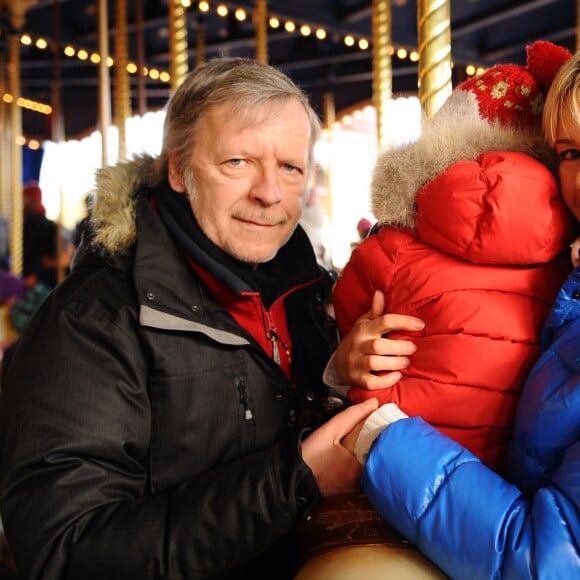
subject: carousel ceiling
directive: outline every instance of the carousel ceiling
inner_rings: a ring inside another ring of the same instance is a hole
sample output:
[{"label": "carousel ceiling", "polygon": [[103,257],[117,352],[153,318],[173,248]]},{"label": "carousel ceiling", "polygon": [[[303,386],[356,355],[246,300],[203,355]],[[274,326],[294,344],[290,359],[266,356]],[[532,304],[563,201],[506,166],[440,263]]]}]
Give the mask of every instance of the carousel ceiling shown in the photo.
[{"label": "carousel ceiling", "polygon": [[[21,95],[34,103],[52,104],[55,93],[60,95],[64,132],[67,138],[81,137],[95,128],[99,114],[99,66],[92,61],[99,52],[98,18],[100,8],[96,0],[0,0],[0,50],[8,59],[8,32],[14,25],[14,13],[22,12],[19,31],[30,36],[29,44],[20,43],[20,73]],[[268,61],[282,68],[309,93],[316,109],[322,114],[324,94],[332,93],[337,113],[372,98],[371,0],[268,0],[268,15],[277,17],[280,26],[268,28]],[[572,0],[451,0],[452,58],[457,72],[468,64],[488,66],[502,62],[525,62],[525,44],[537,39],[550,40],[573,50],[576,45],[576,3]],[[161,108],[169,96],[170,84],[162,78],[170,69],[168,0],[126,0],[129,62],[144,63],[149,76],[130,74],[131,108],[133,113]],[[187,19],[190,70],[196,66],[201,38],[205,60],[220,55],[254,57],[256,48],[253,21],[254,1],[223,2],[212,0],[204,3],[193,0],[186,13]],[[392,39],[395,49],[417,50],[417,1],[391,0],[392,22]],[[395,56],[392,60],[394,94],[415,92],[417,88],[417,64],[407,56]],[[55,127],[49,116],[24,107],[22,116],[25,136],[50,139]],[[109,23],[108,46],[110,55],[114,57],[118,18],[117,2],[109,1],[107,11]],[[115,81],[113,68],[110,75],[112,99]],[[352,37],[352,46],[344,42]]]}]

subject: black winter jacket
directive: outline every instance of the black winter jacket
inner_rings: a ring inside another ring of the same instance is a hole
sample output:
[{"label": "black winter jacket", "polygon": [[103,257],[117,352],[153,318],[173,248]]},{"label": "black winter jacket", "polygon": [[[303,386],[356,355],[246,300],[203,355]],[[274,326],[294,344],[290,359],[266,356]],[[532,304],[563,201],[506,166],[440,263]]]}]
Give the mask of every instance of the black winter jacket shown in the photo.
[{"label": "black winter jacket", "polygon": [[110,169],[100,178],[98,196],[120,208],[100,217],[98,202],[94,221],[101,230],[83,255],[76,258],[73,272],[49,297],[34,318],[6,368],[0,401],[0,503],[5,529],[22,579],[121,580],[270,577],[291,577],[298,562],[290,535],[297,518],[320,497],[312,473],[301,459],[299,440],[301,429],[323,420],[326,391],[320,377],[331,350],[332,331],[322,305],[330,289],[327,275],[320,270],[303,232],[298,229],[288,244],[295,245],[296,261],[287,268],[293,282],[300,267],[301,284],[285,301],[294,350],[294,385],[290,385],[283,372],[223,308],[217,306],[184,258],[143,191],[143,183],[131,177],[152,161],[144,159]]}]

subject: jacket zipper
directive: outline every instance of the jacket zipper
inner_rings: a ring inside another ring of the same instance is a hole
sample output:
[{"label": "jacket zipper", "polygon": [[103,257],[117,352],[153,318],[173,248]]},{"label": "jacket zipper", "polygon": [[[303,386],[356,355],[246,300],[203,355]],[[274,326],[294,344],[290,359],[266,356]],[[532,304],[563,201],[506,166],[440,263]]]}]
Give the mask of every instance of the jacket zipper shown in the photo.
[{"label": "jacket zipper", "polygon": [[244,410],[244,420],[252,420],[253,416],[252,412],[249,406],[249,399],[246,388],[246,383],[244,377],[239,377],[237,387],[239,395],[239,401],[242,405]]},{"label": "jacket zipper", "polygon": [[266,335],[268,339],[272,344],[272,357],[278,366],[281,366],[281,347],[282,347],[290,365],[291,363],[291,354],[289,348],[285,345],[280,336],[277,332],[271,317],[270,312],[264,309],[264,314],[266,321]]},{"label": "jacket zipper", "polygon": [[270,328],[267,333],[268,338],[272,343],[272,356],[274,361],[280,366],[281,364],[280,350],[278,344],[279,338],[276,332],[273,328]]}]

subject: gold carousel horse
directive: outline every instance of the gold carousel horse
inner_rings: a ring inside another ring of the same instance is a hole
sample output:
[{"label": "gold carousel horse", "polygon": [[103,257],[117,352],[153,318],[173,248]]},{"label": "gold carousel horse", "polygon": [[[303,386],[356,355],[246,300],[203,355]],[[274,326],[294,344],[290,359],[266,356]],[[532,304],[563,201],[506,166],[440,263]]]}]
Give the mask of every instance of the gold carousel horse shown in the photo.
[{"label": "gold carousel horse", "polygon": [[362,493],[328,498],[319,503],[298,527],[298,537],[306,561],[293,580],[432,580],[448,578],[442,572],[379,516]]}]

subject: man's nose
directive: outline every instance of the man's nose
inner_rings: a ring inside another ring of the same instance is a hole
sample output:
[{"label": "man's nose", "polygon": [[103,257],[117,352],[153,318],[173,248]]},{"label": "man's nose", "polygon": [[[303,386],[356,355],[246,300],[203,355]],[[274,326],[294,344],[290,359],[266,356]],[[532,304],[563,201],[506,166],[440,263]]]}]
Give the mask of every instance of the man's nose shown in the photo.
[{"label": "man's nose", "polygon": [[251,192],[252,197],[264,205],[273,205],[281,201],[282,197],[279,180],[276,169],[263,167],[257,172]]}]

